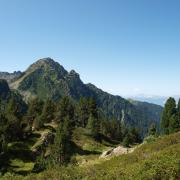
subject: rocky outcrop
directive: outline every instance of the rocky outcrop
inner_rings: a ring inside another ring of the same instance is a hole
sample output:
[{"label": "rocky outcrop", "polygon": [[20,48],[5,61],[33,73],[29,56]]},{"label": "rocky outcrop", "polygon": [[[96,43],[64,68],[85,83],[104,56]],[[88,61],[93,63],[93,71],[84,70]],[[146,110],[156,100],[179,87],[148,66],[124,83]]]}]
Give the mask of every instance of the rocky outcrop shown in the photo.
[{"label": "rocky outcrop", "polygon": [[132,153],[133,152],[135,148],[126,148],[122,146],[118,146],[117,148],[114,148],[106,151],[102,153],[103,154],[99,157],[102,158],[108,158],[114,156],[119,156],[125,154]]},{"label": "rocky outcrop", "polygon": [[0,79],[3,79],[7,81],[8,82],[12,82],[12,81],[17,79],[18,78],[22,75],[22,72],[20,71],[15,71],[12,73],[4,72],[0,72]]}]

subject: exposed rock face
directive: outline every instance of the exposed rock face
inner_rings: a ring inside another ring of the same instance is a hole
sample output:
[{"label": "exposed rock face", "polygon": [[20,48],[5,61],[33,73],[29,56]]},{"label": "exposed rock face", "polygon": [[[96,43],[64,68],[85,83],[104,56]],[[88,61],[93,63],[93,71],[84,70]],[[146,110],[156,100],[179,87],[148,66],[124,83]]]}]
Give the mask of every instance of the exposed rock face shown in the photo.
[{"label": "exposed rock face", "polygon": [[111,149],[102,153],[103,154],[99,157],[102,158],[108,158],[114,156],[119,156],[125,154],[132,153],[133,152],[135,148],[126,148],[122,146],[118,146],[117,148]]},{"label": "exposed rock face", "polygon": [[22,74],[22,72],[20,71],[15,71],[12,73],[4,72],[0,72],[0,79],[3,79],[7,81],[7,82],[11,82],[16,79],[20,77]]},{"label": "exposed rock face", "polygon": [[37,154],[40,154],[42,150],[43,147],[47,147],[48,145],[53,144],[55,135],[51,132],[46,132],[42,134],[38,142],[32,147],[32,151]]}]

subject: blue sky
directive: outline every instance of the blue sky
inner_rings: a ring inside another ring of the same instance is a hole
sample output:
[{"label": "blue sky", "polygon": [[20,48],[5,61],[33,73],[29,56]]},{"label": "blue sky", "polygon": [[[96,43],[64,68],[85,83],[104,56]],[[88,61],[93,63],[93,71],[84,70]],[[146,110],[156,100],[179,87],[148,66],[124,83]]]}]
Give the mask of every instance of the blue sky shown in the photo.
[{"label": "blue sky", "polygon": [[81,74],[81,78],[85,83],[90,82],[111,93],[125,96],[141,94],[150,95],[160,95],[171,96],[180,94],[180,10],[180,0],[27,0],[0,0],[0,71],[4,71],[25,70],[28,66],[39,58],[50,57],[54,59],[64,66],[68,70],[74,69]]}]

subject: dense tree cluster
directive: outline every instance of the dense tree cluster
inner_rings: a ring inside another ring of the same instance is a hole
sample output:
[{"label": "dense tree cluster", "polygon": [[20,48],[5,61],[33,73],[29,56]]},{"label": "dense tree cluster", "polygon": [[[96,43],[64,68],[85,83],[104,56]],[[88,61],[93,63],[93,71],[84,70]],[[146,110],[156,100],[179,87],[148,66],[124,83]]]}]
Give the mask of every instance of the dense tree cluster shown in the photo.
[{"label": "dense tree cluster", "polygon": [[[14,96],[11,96],[6,100],[0,98],[0,159],[1,161],[1,156],[4,155],[7,149],[7,145],[8,143],[22,139],[23,137],[24,132],[23,131],[23,126],[22,119],[23,115],[22,111],[21,106],[17,100]],[[0,161],[0,165],[2,164]]]},{"label": "dense tree cluster", "polygon": [[27,112],[22,112],[20,103],[15,99],[11,98],[5,103],[0,103],[0,152],[1,154],[5,152],[8,143],[14,141],[29,138],[27,137],[31,135],[32,131],[39,130],[43,129],[45,125],[48,125],[48,123],[55,122],[58,126],[55,134],[54,141],[50,144],[47,145],[51,152],[47,159],[44,158],[45,153],[42,146],[41,154],[38,159],[39,168],[44,168],[47,164],[47,162],[51,164],[57,164],[62,165],[70,160],[71,148],[72,143],[71,141],[71,137],[74,129],[78,127],[86,128],[87,132],[96,140],[101,141],[105,137],[109,139],[119,141],[117,142],[122,142],[125,146],[129,146],[131,144],[140,142],[141,139],[138,130],[134,128],[128,128],[121,124],[121,122],[115,119],[105,119],[103,115],[100,111],[97,105],[95,100],[92,98],[86,98],[82,97],[78,102],[74,102],[71,98],[67,97],[62,97],[59,102],[54,102],[49,99],[44,102],[37,98],[35,98],[28,102],[28,107]]},{"label": "dense tree cluster", "polygon": [[180,130],[180,99],[177,106],[176,103],[176,102],[174,98],[170,97],[167,101],[164,108],[161,121],[161,126],[163,134],[168,134],[172,133],[177,132]]}]

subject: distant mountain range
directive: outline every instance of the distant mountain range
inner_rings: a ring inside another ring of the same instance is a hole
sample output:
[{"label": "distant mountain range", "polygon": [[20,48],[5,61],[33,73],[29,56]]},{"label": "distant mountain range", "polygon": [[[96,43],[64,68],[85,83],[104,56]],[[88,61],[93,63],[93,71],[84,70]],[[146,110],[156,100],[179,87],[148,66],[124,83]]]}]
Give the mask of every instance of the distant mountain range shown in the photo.
[{"label": "distant mountain range", "polygon": [[[148,96],[141,94],[143,95],[131,96],[126,98],[133,99],[139,101],[147,102],[160,105],[163,106],[164,106],[165,103],[169,97],[161,96]],[[175,101],[178,101],[180,97],[180,95],[176,95],[172,96],[177,100]]]},{"label": "distant mountain range", "polygon": [[123,123],[128,126],[135,126],[142,130],[142,134],[146,133],[149,126],[153,123],[157,124],[159,127],[161,113],[163,108],[158,105],[149,103],[130,100],[125,99],[119,96],[115,96],[103,91],[92,84],[84,84],[81,80],[79,74],[73,70],[69,72],[64,69],[64,67],[50,58],[45,58],[39,60],[33,64],[24,72],[5,73],[0,73],[0,79],[4,79],[8,81],[10,88],[18,91],[22,96],[25,101],[37,96],[43,100],[49,98],[57,102],[62,96],[68,96],[75,101],[79,100],[81,96],[82,97],[92,97],[96,100],[99,107],[103,115],[107,118],[116,118]]}]

